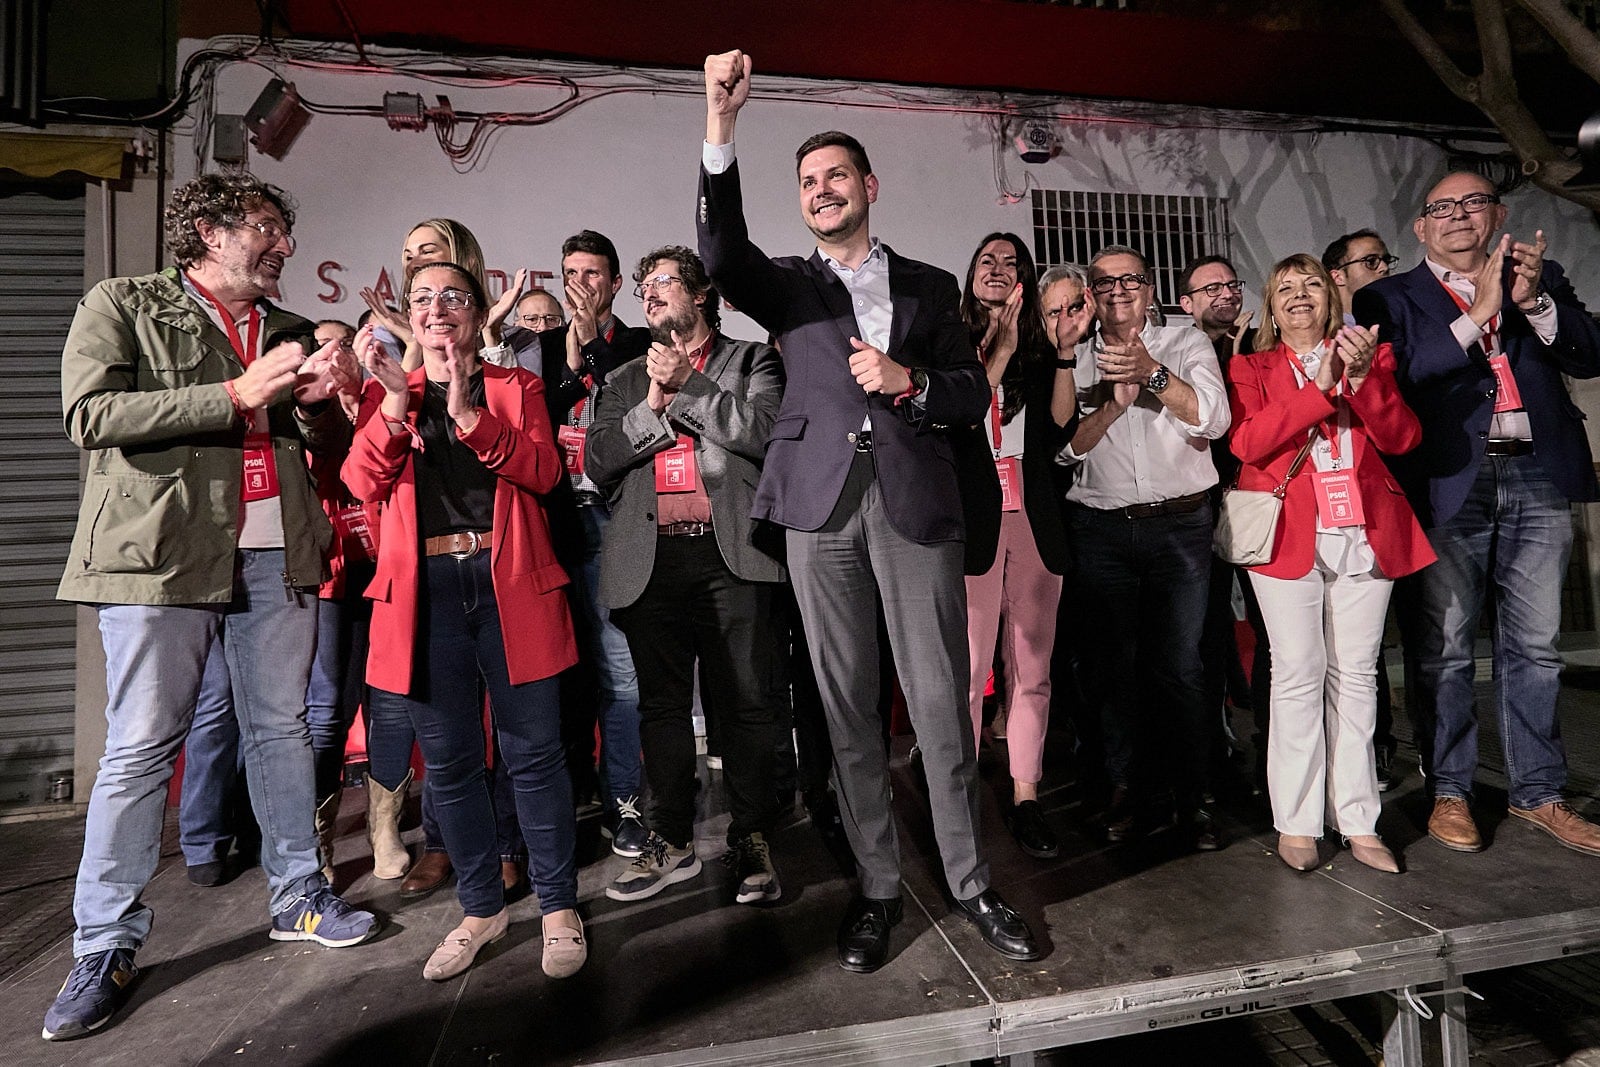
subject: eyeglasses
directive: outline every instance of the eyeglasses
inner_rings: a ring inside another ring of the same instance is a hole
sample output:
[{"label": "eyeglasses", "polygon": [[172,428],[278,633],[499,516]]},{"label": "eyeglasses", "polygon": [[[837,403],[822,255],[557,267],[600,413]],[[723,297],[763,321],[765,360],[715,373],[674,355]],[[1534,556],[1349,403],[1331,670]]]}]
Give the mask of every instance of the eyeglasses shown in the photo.
[{"label": "eyeglasses", "polygon": [[429,309],[437,299],[448,310],[456,311],[471,306],[474,301],[473,294],[453,288],[447,288],[436,293],[428,290],[415,290],[407,296],[407,302],[412,309],[420,311]]},{"label": "eyeglasses", "polygon": [[680,277],[666,274],[659,274],[641,281],[635,288],[634,293],[636,298],[642,299],[646,296],[658,292],[664,294],[674,286],[684,284]]},{"label": "eyeglasses", "polygon": [[1225,290],[1236,295],[1242,294],[1246,284],[1238,279],[1233,281],[1209,283],[1192,289],[1183,294],[1191,296],[1198,293],[1202,293],[1210,299],[1215,299]]},{"label": "eyeglasses", "polygon": [[1144,274],[1131,273],[1113,277],[1100,277],[1091,281],[1090,288],[1095,294],[1106,294],[1119,287],[1124,291],[1135,291],[1151,282]]},{"label": "eyeglasses", "polygon": [[272,221],[261,221],[239,220],[234,225],[255,229],[271,246],[276,246],[281,240],[286,242],[291,255],[296,247],[296,241],[291,232]]},{"label": "eyeglasses", "polygon": [[1498,195],[1483,193],[1478,193],[1459,198],[1445,198],[1426,204],[1418,217],[1424,216],[1440,219],[1450,218],[1454,215],[1458,205],[1466,214],[1478,214],[1491,206],[1501,202]]},{"label": "eyeglasses", "polygon": [[1399,257],[1389,254],[1371,254],[1361,257],[1357,257],[1336,265],[1335,269],[1345,269],[1358,263],[1364,266],[1368,271],[1376,271],[1381,268],[1391,268],[1399,261]]},{"label": "eyeglasses", "polygon": [[528,326],[541,329],[558,327],[563,324],[565,318],[560,314],[528,314],[519,316],[519,321]]}]

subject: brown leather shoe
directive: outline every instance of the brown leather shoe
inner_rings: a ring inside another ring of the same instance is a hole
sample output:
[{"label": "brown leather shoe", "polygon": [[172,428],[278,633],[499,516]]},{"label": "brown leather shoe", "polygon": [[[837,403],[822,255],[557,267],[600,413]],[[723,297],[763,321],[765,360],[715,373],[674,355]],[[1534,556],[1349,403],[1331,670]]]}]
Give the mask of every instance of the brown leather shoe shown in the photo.
[{"label": "brown leather shoe", "polygon": [[1555,838],[1566,847],[1591,856],[1600,856],[1600,827],[1582,817],[1566,801],[1555,801],[1533,809],[1509,808],[1509,814],[1532,823]]},{"label": "brown leather shoe", "polygon": [[424,851],[421,857],[413,866],[401,886],[401,895],[403,899],[415,899],[427,896],[444,884],[450,877],[453,870],[447,853]]},{"label": "brown leather shoe", "polygon": [[1483,841],[1472,817],[1467,801],[1459,797],[1438,797],[1428,823],[1428,835],[1446,847],[1456,851],[1472,853],[1481,851],[1484,847]]}]

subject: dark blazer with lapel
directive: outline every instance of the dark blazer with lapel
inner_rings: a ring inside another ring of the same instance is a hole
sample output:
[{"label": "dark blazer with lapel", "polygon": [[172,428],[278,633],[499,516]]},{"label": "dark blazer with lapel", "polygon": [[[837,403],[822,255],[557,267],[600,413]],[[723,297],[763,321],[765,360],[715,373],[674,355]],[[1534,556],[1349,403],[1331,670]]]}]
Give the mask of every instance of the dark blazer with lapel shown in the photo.
[{"label": "dark blazer with lapel", "polygon": [[[1411,271],[1376,281],[1357,292],[1352,307],[1358,322],[1379,327],[1379,340],[1393,344],[1398,364],[1397,379],[1402,395],[1421,421],[1424,436],[1419,447],[1393,464],[1424,526],[1431,528],[1447,521],[1460,510],[1480,467],[1493,412],[1495,381],[1483,348],[1476,344],[1464,352],[1449,327],[1462,313],[1424,261]],[[1500,337],[1531,422],[1536,458],[1552,481],[1571,502],[1600,499],[1581,411],[1572,401],[1560,375],[1589,378],[1600,375],[1600,329],[1576,295],[1558,263],[1546,259],[1540,284],[1557,305],[1558,330],[1555,342],[1546,347],[1510,297],[1510,262],[1506,266]]]},{"label": "dark blazer with lapel", "polygon": [[[795,530],[815,531],[825,524],[839,498],[854,455],[854,441],[866,415],[871,412],[877,482],[889,520],[901,535],[924,545],[964,539],[963,498],[949,429],[972,427],[984,416],[990,394],[987,380],[958,314],[959,288],[949,272],[893,254],[887,247],[894,319],[886,355],[904,366],[925,370],[929,380],[925,406],[895,405],[892,397],[866,395],[849,372],[850,336],[861,336],[846,288],[819,255],[770,259],[750,241],[744,220],[738,164],[715,176],[701,169],[698,220],[698,249],[721,293],[778,339],[787,378],[782,407],[775,422],[754,507],[755,516]],[[968,494],[991,493],[998,511],[998,484],[992,464]]]},{"label": "dark blazer with lapel", "polygon": [[[693,372],[666,409],[674,424],[694,436],[697,467],[711,501],[713,532],[725,563],[734,575],[750,581],[782,581],[786,575],[761,527],[751,516],[763,451],[784,388],[781,359],[771,345],[733,340],[718,334],[703,372]],[[603,544],[598,599],[610,609],[632,605],[644,591],[654,569],[657,527],[654,456],[676,444],[677,437],[645,403],[649,387],[644,360],[638,358],[613,372],[603,392],[586,442],[589,475],[610,494],[613,513]]]},{"label": "dark blazer with lapel", "polygon": [[[1403,493],[1380,454],[1399,455],[1414,449],[1421,439],[1420,422],[1397,392],[1391,345],[1379,344],[1369,376],[1349,398],[1352,452],[1349,468],[1354,471],[1364,514],[1367,540],[1385,577],[1396,578],[1415,572],[1436,558]],[[1295,358],[1285,343],[1267,352],[1230,357],[1227,366],[1232,423],[1228,443],[1242,464],[1238,474],[1239,489],[1271,492],[1282,482],[1311,427],[1330,418],[1336,412],[1330,399],[1312,382],[1300,383],[1288,361]],[[1270,562],[1249,569],[1283,580],[1304,577],[1314,567],[1317,515],[1314,467],[1308,460],[1287,487]]]}]

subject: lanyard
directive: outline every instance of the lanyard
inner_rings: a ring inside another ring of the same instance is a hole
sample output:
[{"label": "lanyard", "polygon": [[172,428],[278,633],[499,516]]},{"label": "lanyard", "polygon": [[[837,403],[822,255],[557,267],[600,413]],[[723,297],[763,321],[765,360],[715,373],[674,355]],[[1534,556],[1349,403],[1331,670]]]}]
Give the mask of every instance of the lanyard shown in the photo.
[{"label": "lanyard", "polygon": [[995,458],[999,459],[1002,448],[1002,432],[1000,404],[998,396],[998,389],[991,391],[990,420],[991,432],[991,445]]},{"label": "lanyard", "polygon": [[[585,388],[585,395],[575,402],[571,411],[571,425],[576,426],[580,424],[582,412],[594,391],[594,374],[584,374],[581,379]],[[604,335],[607,346],[611,344],[617,328],[617,320],[613,317],[610,321]]]},{"label": "lanyard", "polygon": [[214,308],[222,322],[231,345],[243,366],[248,367],[256,358],[262,318],[259,307],[252,304],[248,315],[247,341],[241,339],[237,326],[220,301],[208,290],[192,277],[188,276],[189,281],[200,295]]},{"label": "lanyard", "polygon": [[[1342,383],[1335,383],[1335,395],[1333,399],[1335,413],[1327,419],[1317,424],[1318,432],[1328,444],[1331,458],[1334,462],[1337,470],[1341,454],[1339,429],[1337,421],[1337,409],[1342,400]],[[1308,382],[1312,380],[1307,374],[1299,358],[1293,351],[1286,348],[1287,357],[1298,381]],[[1322,359],[1331,358],[1331,352],[1324,352]]]},{"label": "lanyard", "polygon": [[[1501,315],[1497,312],[1481,330],[1484,339],[1484,346],[1486,354],[1492,355],[1499,353],[1498,340],[1498,331]],[[1470,306],[1461,295],[1440,279],[1441,286],[1464,315],[1470,312]]]}]

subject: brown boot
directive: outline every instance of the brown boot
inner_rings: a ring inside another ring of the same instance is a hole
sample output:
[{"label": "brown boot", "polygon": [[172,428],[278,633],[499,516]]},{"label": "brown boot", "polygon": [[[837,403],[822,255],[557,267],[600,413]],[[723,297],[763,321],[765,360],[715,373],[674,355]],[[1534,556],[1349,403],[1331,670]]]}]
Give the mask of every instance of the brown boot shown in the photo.
[{"label": "brown boot", "polygon": [[400,814],[413,776],[409,769],[404,779],[394,790],[386,790],[370,774],[367,779],[368,803],[368,832],[373,854],[373,875],[380,879],[395,879],[404,876],[410,864],[410,857],[400,837],[399,828]]},{"label": "brown boot", "polygon": [[320,802],[315,811],[315,826],[323,875],[331,888],[334,881],[334,865],[333,854],[336,831],[336,821],[340,807],[341,793],[337,791]]},{"label": "brown boot", "polygon": [[444,852],[424,852],[421,857],[413,866],[401,887],[401,896],[405,899],[414,899],[426,896],[444,884],[450,877],[453,871],[448,854]]},{"label": "brown boot", "polygon": [[1549,834],[1568,848],[1592,856],[1600,856],[1600,827],[1582,817],[1565,801],[1556,801],[1531,809],[1508,808],[1509,814],[1532,823]]},{"label": "brown boot", "polygon": [[1459,797],[1438,797],[1428,823],[1428,834],[1435,840],[1446,847],[1456,851],[1473,853],[1481,851],[1484,847],[1483,841],[1472,817],[1467,801]]}]

